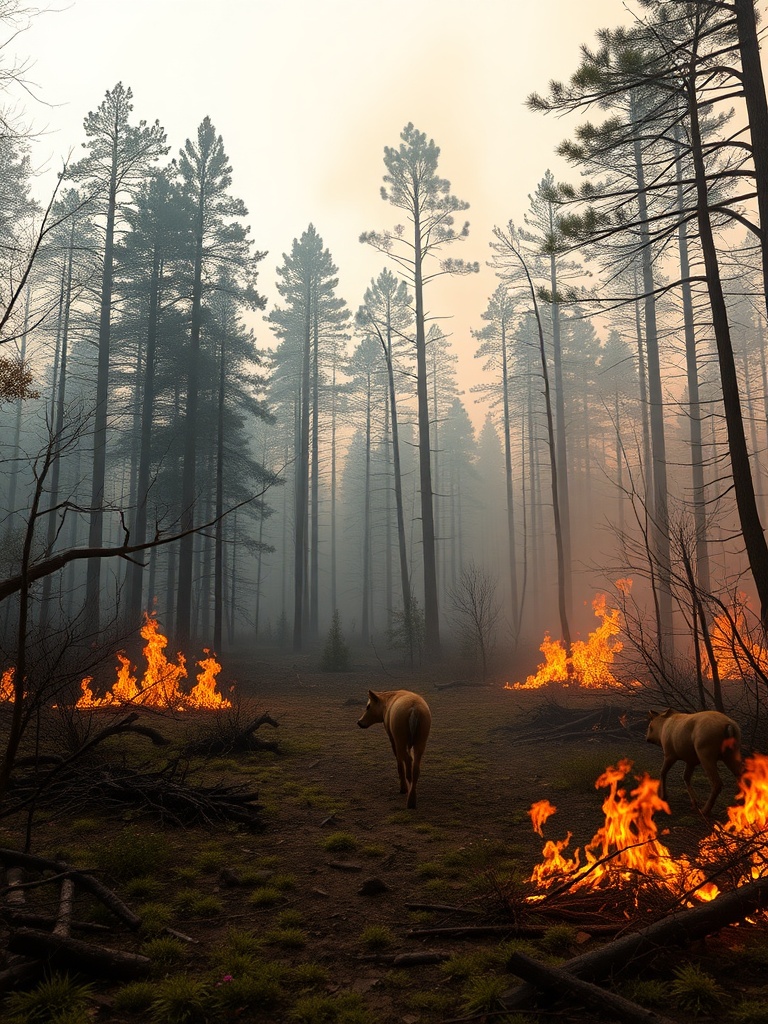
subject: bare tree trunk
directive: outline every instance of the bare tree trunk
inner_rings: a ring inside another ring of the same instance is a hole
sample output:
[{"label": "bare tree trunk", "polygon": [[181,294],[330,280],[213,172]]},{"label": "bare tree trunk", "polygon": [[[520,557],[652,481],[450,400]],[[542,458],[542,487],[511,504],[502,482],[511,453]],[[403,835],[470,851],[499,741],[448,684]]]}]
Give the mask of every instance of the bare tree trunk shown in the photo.
[{"label": "bare tree trunk", "polygon": [[428,379],[427,370],[422,271],[421,232],[418,209],[416,209],[414,219],[414,270],[416,326],[417,386],[419,445],[419,470],[423,552],[425,616],[425,651],[427,658],[433,661],[440,657],[440,633],[437,586],[436,551],[433,504],[429,410],[427,383]]},{"label": "bare tree trunk", "polygon": [[221,341],[217,421],[217,433],[215,511],[216,516],[214,566],[214,614],[213,645],[216,653],[222,650],[223,626],[224,560],[223,556],[224,506],[224,425],[226,370],[226,349],[225,332],[222,332]]},{"label": "bare tree trunk", "polygon": [[[645,178],[639,134],[635,131],[634,152],[639,212],[641,247],[641,263],[644,297],[646,352],[648,363],[648,371],[654,499],[652,517],[653,554],[658,564],[659,589],[657,629],[660,661],[663,667],[674,654],[674,637],[672,620],[671,561],[668,515],[668,494],[663,397],[654,292],[654,286],[645,185]],[[633,97],[631,114],[633,125],[638,124]]]},{"label": "bare tree trunk", "polygon": [[[90,548],[101,548],[103,536],[103,512],[106,472],[107,417],[108,409],[108,386],[110,359],[111,308],[113,283],[114,236],[117,196],[117,133],[114,137],[109,187],[101,290],[95,413],[94,418],[94,435],[90,526],[88,543]],[[100,577],[101,559],[90,558],[87,565],[86,594],[86,617],[94,631],[98,631],[100,618]]]},{"label": "bare tree trunk", "polygon": [[521,626],[518,593],[516,542],[511,443],[511,429],[509,403],[509,377],[506,323],[502,321],[501,330],[503,414],[504,424],[504,443],[507,510],[507,522],[510,590],[511,597],[510,614],[514,636],[517,641]]},{"label": "bare tree trunk", "polygon": [[[159,248],[155,246],[150,282],[150,298],[141,415],[140,446],[137,484],[136,507],[131,534],[135,543],[142,543],[146,540],[147,512],[151,459],[152,437],[152,415],[155,397],[155,388],[154,384],[161,270]],[[143,567],[141,560],[136,559],[130,566],[128,577],[127,617],[130,624],[135,625],[140,621],[142,609]]]},{"label": "bare tree trunk", "polygon": [[764,628],[768,629],[768,549],[758,512],[744,428],[737,377],[726,306],[721,281],[716,249],[709,214],[709,201],[699,122],[698,100],[694,79],[696,52],[691,57],[688,104],[693,161],[697,191],[697,214],[701,246],[704,259],[716,341],[734,489],[740,524],[748,559],[761,607],[761,619]]}]

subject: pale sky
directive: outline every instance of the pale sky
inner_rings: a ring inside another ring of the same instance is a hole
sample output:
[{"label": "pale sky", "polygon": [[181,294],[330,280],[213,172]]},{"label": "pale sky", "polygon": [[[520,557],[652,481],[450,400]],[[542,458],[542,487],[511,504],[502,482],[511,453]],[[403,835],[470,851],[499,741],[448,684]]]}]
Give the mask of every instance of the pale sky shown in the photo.
[{"label": "pale sky", "polygon": [[[310,221],[315,225],[339,268],[340,292],[354,313],[368,284],[384,266],[383,257],[357,241],[362,230],[390,228],[402,218],[380,198],[384,145],[398,146],[400,131],[410,120],[441,147],[439,173],[451,181],[453,193],[469,203],[470,237],[450,254],[481,262],[481,274],[438,283],[427,296],[431,312],[453,318],[444,322],[459,355],[460,383],[467,388],[481,377],[469,329],[482,327],[481,313],[498,282],[486,264],[493,225],[521,220],[532,192],[548,167],[559,177],[578,177],[555,157],[554,147],[573,132],[574,122],[532,113],[525,108],[525,96],[576,69],[580,43],[594,44],[596,29],[628,22],[629,12],[619,0],[240,0],[62,0],[67,5],[38,17],[14,46],[34,63],[28,74],[42,103],[26,103],[29,114],[44,133],[34,147],[35,162],[57,169],[70,149],[81,150],[83,118],[119,80],[133,89],[135,119],[160,120],[174,156],[207,114],[222,137],[233,168],[233,192],[246,202],[256,248],[270,252],[261,265],[260,288],[271,303],[275,298],[275,268]],[[259,321],[256,335],[264,346],[273,344],[269,330]],[[483,417],[467,393],[464,401],[477,424]]]}]

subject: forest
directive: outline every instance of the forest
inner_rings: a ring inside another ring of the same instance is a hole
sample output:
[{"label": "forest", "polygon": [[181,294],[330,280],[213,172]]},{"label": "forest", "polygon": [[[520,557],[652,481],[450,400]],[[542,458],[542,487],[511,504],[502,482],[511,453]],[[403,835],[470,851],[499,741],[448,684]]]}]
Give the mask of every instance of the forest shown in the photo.
[{"label": "forest", "polygon": [[[519,218],[507,217],[470,251],[472,195],[455,195],[450,164],[426,124],[405,123],[398,138],[380,137],[379,223],[359,223],[355,241],[380,264],[362,294],[343,293],[341,267],[315,222],[284,242],[274,281],[265,282],[258,214],[237,194],[226,140],[204,111],[196,128],[138,119],[129,81],[100,83],[47,193],[37,170],[37,140],[17,99],[27,71],[0,46],[0,827],[19,851],[0,850],[9,893],[15,868],[70,878],[152,942],[198,943],[168,918],[149,933],[102,882],[74,867],[100,802],[133,830],[139,804],[162,825],[220,829],[228,850],[195,846],[199,881],[206,848],[219,881],[274,890],[273,902],[251,898],[248,913],[283,911],[277,946],[302,920],[263,849],[246,870],[239,829],[261,829],[283,811],[289,854],[305,873],[302,908],[320,936],[328,914],[314,899],[351,899],[338,881],[314,880],[306,831],[374,815],[353,783],[375,788],[381,764],[358,735],[341,740],[338,772],[318,754],[325,731],[372,687],[430,685],[455,755],[438,745],[421,784],[430,805],[430,771],[458,777],[456,793],[441,785],[420,833],[408,833],[425,865],[432,839],[446,864],[420,879],[443,882],[420,912],[486,912],[461,872],[485,871],[482,898],[524,927],[518,884],[501,874],[535,844],[487,846],[489,820],[543,827],[515,796],[485,794],[466,721],[493,738],[481,767],[514,785],[564,787],[589,771],[589,796],[574,795],[570,813],[586,829],[595,779],[618,792],[606,759],[625,763],[615,744],[641,740],[637,702],[738,714],[746,752],[765,743],[768,672],[768,329],[768,102],[761,56],[761,5],[750,0],[633,0],[631,22],[582,42],[562,80],[531,82],[526,107],[542,118],[563,118],[556,173],[542,165]],[[276,1017],[240,1015],[259,999],[207,993],[187,1016],[143,993],[152,1020],[489,1020],[517,1008],[506,981],[484,1001],[456,988],[443,1002],[377,992],[379,1017],[338,999],[313,1017],[297,994],[319,983],[293,964],[273,979]],[[741,874],[745,848],[716,870],[696,813],[671,845],[700,842],[708,868],[676,881],[674,911],[713,878],[757,886],[727,925],[764,905],[765,843],[750,840],[751,874]],[[590,935],[673,913],[658,891],[640,908],[617,896],[600,923],[574,888],[551,912]],[[551,762],[546,730],[568,739],[573,725],[615,746],[566,769]],[[452,305],[475,274],[486,290],[466,337],[451,328]],[[149,899],[154,882],[100,853],[103,877]],[[0,34],[14,41],[38,14],[18,0],[0,0]],[[102,951],[101,971],[140,975],[160,949],[151,954]],[[12,930],[13,979],[27,978],[41,942]],[[184,844],[136,832],[128,843],[158,862]],[[395,815],[363,826],[401,851],[403,820]],[[384,858],[383,848],[347,837],[326,853]],[[218,882],[205,911],[193,911],[192,873],[181,920],[222,914]],[[556,685],[546,712],[574,716],[538,727],[543,710],[526,691]],[[71,911],[63,887],[56,928],[68,948]],[[601,686],[610,723],[579,700]],[[539,743],[536,775],[525,761],[526,728]],[[245,756],[255,759],[246,779],[220,781]],[[184,720],[190,708],[211,715],[193,736]],[[448,868],[463,828],[472,851]],[[56,845],[58,814],[80,823]],[[471,825],[459,819],[461,802],[482,805]],[[354,947],[353,925],[336,923],[338,942]],[[477,375],[465,381],[458,354],[473,358]],[[389,887],[413,881],[399,860]],[[136,1019],[110,1002],[104,1020]],[[330,875],[363,869],[336,858]],[[136,743],[159,748],[135,764]],[[251,782],[274,794],[262,807]],[[189,131],[180,150],[167,136]]]}]

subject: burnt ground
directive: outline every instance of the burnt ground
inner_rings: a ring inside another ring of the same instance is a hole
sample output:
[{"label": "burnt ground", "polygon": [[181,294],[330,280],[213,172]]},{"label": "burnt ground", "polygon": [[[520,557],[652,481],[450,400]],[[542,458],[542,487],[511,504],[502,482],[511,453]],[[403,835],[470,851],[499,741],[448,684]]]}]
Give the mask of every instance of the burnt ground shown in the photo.
[{"label": "burnt ground", "polygon": [[[278,740],[279,752],[261,751],[194,762],[207,781],[259,790],[261,830],[234,825],[166,827],[133,811],[46,807],[37,816],[32,852],[97,871],[145,921],[138,936],[125,932],[84,902],[74,915],[109,923],[111,931],[96,941],[125,949],[154,951],[153,987],[159,992],[163,977],[180,974],[203,980],[210,990],[256,968],[237,957],[245,947],[260,965],[273,964],[279,983],[262,998],[256,990],[227,1016],[209,1009],[187,1020],[406,1022],[484,1019],[484,1011],[498,1009],[497,995],[518,983],[504,968],[513,935],[413,936],[413,930],[481,923],[511,923],[498,890],[523,889],[544,843],[533,831],[527,812],[533,802],[547,798],[559,809],[544,828],[546,838],[561,839],[572,831],[571,849],[588,841],[602,822],[602,795],[593,785],[606,766],[628,757],[639,771],[658,772],[662,754],[643,739],[644,708],[636,694],[580,694],[556,688],[540,692],[509,692],[500,685],[450,685],[375,669],[339,675],[315,673],[309,665],[260,663],[240,667],[241,720],[266,711],[280,724],[275,731],[265,726],[256,735]],[[681,1020],[692,1015],[689,1004],[669,997],[674,967],[691,961],[718,980],[730,1010],[755,996],[760,981],[750,965],[768,961],[768,942],[761,926],[727,930],[690,950],[665,956],[644,997],[664,1001],[664,1013]],[[368,689],[414,688],[428,698],[434,723],[423,764],[416,810],[407,811],[398,787],[395,762],[382,726],[357,729]],[[551,930],[523,947],[542,959],[571,956],[606,940],[575,923]],[[156,1009],[126,1007],[121,984],[96,983],[93,1019],[106,1022],[177,1019]],[[679,766],[670,774],[672,815],[665,841],[682,850],[707,830],[690,812]],[[396,955],[420,951],[448,953],[450,962],[402,969],[394,964]],[[179,742],[205,718],[151,722]],[[134,757],[167,758],[137,737],[112,742]],[[0,822],[0,846],[20,848],[23,822]],[[165,925],[193,940],[164,951],[155,943]],[[558,1003],[551,1011],[568,1020],[609,1019]],[[729,1015],[715,997],[703,1006],[723,1019],[750,1020]],[[621,991],[641,992],[628,974]],[[757,951],[733,953],[748,939]],[[442,905],[475,913],[429,909]],[[42,902],[40,891],[31,890],[29,900]]]}]

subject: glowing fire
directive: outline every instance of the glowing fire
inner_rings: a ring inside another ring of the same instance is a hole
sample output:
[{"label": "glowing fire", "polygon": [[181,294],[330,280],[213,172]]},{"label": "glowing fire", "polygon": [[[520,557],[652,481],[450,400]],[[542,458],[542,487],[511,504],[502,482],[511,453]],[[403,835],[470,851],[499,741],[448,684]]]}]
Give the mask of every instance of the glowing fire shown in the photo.
[{"label": "glowing fire", "polygon": [[[748,601],[745,595],[739,595],[729,615],[724,612],[714,617],[710,630],[710,637],[720,679],[738,679],[753,675],[756,667],[764,673],[768,671],[768,650],[753,638],[747,618]],[[706,651],[703,655],[706,661]]]},{"label": "glowing fire", "polygon": [[[603,803],[604,823],[589,843],[569,857],[563,854],[572,838],[569,832],[564,840],[546,842],[542,853],[543,859],[533,870],[530,880],[541,890],[546,890],[555,882],[568,882],[571,889],[596,889],[637,884],[645,878],[663,884],[675,893],[690,893],[703,902],[714,899],[719,890],[714,883],[706,881],[706,871],[698,865],[710,865],[729,851],[738,852],[741,841],[763,835],[768,825],[768,757],[757,754],[746,760],[735,804],[727,809],[728,821],[702,840],[695,857],[673,856],[659,840],[654,815],[659,809],[669,814],[669,807],[658,795],[659,782],[644,774],[636,778],[637,786],[629,793],[619,786],[631,769],[633,763],[626,759],[606,770],[596,783],[596,788],[608,788],[609,792]],[[542,824],[557,810],[547,801],[538,801],[529,811],[535,831],[542,835]],[[767,867],[764,844],[759,843],[752,849],[748,879],[762,876]]]},{"label": "glowing fire", "polygon": [[[540,647],[545,659],[534,675],[528,676],[525,683],[504,684],[506,689],[535,689],[553,682],[590,688],[618,687],[622,685],[613,675],[610,668],[616,655],[623,649],[623,643],[615,637],[621,632],[621,613],[619,609],[607,609],[607,597],[602,593],[593,600],[592,605],[596,617],[601,620],[600,624],[588,637],[586,641],[577,640],[572,643],[570,659],[561,641],[552,639],[547,633]],[[617,581],[627,590],[632,581]]]},{"label": "glowing fire", "polygon": [[159,631],[157,620],[147,614],[140,633],[145,642],[143,653],[148,665],[141,682],[132,674],[130,660],[118,652],[117,680],[111,690],[102,697],[95,697],[90,687],[93,678],[87,677],[81,681],[82,694],[76,704],[78,709],[102,708],[130,703],[182,711],[188,709],[215,709],[231,707],[231,702],[218,693],[216,678],[222,667],[208,650],[204,653],[209,656],[196,663],[200,669],[196,684],[189,693],[181,692],[180,681],[187,678],[186,658],[178,652],[176,662],[169,661],[164,653],[169,640]]},{"label": "glowing fire", "polygon": [[0,678],[0,701],[13,701],[15,696],[13,678],[14,680],[15,669],[12,666],[3,672]]}]

